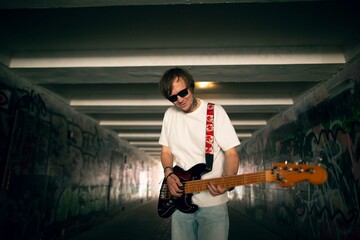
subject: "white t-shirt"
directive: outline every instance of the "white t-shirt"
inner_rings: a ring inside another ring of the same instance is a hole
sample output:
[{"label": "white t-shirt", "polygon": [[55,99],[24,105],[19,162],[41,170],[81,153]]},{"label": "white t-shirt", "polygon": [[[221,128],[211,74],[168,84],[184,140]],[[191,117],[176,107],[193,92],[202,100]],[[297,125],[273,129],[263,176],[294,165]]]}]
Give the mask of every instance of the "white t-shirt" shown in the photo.
[{"label": "white t-shirt", "polygon": [[[162,128],[159,142],[161,145],[169,147],[174,157],[174,163],[186,171],[195,165],[201,163],[206,163],[205,156],[205,147],[207,102],[200,99],[200,106],[194,112],[186,113],[174,106],[169,108],[164,115]],[[224,151],[241,144],[239,140],[228,116],[223,108],[219,105],[215,104],[214,115],[214,158],[212,171],[202,176],[202,179],[220,177],[223,175],[225,166],[225,158]],[[227,193],[214,197],[207,191],[193,194],[192,202],[200,207],[206,207],[218,205],[228,201]]]}]

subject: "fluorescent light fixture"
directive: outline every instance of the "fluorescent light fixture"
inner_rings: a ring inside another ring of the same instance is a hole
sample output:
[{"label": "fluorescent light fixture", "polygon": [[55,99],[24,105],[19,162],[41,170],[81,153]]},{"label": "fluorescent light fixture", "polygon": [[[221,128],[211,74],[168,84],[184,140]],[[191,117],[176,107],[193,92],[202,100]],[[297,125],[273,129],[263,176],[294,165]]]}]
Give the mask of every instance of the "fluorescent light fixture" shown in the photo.
[{"label": "fluorescent light fixture", "polygon": [[99,124],[103,126],[160,126],[162,125],[162,121],[139,121],[135,120],[131,121],[124,121],[118,120],[120,121],[112,120],[108,120],[110,121],[104,120],[102,121],[100,121]]},{"label": "fluorescent light fixture", "polygon": [[145,153],[148,154],[150,156],[161,156],[161,154],[159,153]]},{"label": "fluorescent light fixture", "polygon": [[106,100],[98,99],[96,100],[71,100],[70,103],[71,106],[170,106],[173,104],[172,103],[164,99],[152,99],[154,100],[146,99],[120,99]]},{"label": "fluorescent light fixture", "polygon": [[256,99],[243,99],[239,98],[237,99],[212,99],[211,101],[213,102],[224,106],[229,105],[249,106],[258,105],[292,105],[294,101],[290,98],[266,98],[260,99],[262,98]]},{"label": "fluorescent light fixture", "polygon": [[197,88],[201,88],[203,89],[212,87],[214,83],[212,82],[195,82],[195,87]]},{"label": "fluorescent light fixture", "polygon": [[161,147],[157,146],[158,147],[154,147],[148,146],[150,147],[139,147],[139,150],[147,151],[148,150],[161,150]]},{"label": "fluorescent light fixture", "polygon": [[[154,134],[156,133],[150,134],[139,134],[131,133],[129,134],[118,134],[119,137],[128,138],[156,138],[160,137],[160,134]],[[250,133],[239,133],[236,135],[240,138],[245,138],[250,137],[253,135]],[[160,148],[139,148],[139,150],[148,151],[159,151],[162,149]]]},{"label": "fluorescent light fixture", "polygon": [[250,125],[254,126],[261,125],[265,125],[268,123],[264,120],[235,120],[230,122],[233,124],[231,125],[236,126],[246,126]]},{"label": "fluorescent light fixture", "polygon": [[161,148],[157,147],[140,147],[137,149],[144,151],[161,151]]},{"label": "fluorescent light fixture", "polygon": [[[79,107],[82,106],[120,106],[170,106],[173,104],[168,101],[163,99],[155,99],[151,100],[145,99],[140,100],[128,99],[122,99],[104,100],[100,99],[96,100],[87,100],[71,100],[70,103],[71,106]],[[239,98],[237,99],[209,99],[208,101],[225,106],[230,105],[246,106],[261,105],[292,105],[294,101],[290,98],[277,98],[249,99],[245,99]]]},{"label": "fluorescent light fixture", "polygon": [[124,138],[158,138],[160,137],[160,133],[119,133],[118,136]]},{"label": "fluorescent light fixture", "polygon": [[134,145],[155,145],[159,146],[160,144],[156,141],[152,142],[154,141],[130,141],[129,144]]},{"label": "fluorescent light fixture", "polygon": [[252,134],[250,133],[239,133],[236,135],[240,138],[247,138],[252,136]]},{"label": "fluorescent light fixture", "polygon": [[14,52],[9,64],[9,68],[55,68],[66,67],[70,68],[75,67],[133,67],[156,66],[202,66],[225,65],[265,65],[288,64],[327,64],[346,63],[345,58],[341,48],[337,46],[330,46],[328,47],[268,47],[228,48],[199,48],[177,49],[157,49],[125,50],[73,51],[22,51]]},{"label": "fluorescent light fixture", "polygon": [[[116,120],[112,120],[108,121],[106,120],[102,120],[101,122],[100,120],[100,125],[105,126],[162,126],[162,121],[143,121],[145,120],[140,121],[132,120],[134,121]],[[234,126],[238,126],[255,125],[266,125],[266,120],[233,120],[235,121],[231,121]]]}]

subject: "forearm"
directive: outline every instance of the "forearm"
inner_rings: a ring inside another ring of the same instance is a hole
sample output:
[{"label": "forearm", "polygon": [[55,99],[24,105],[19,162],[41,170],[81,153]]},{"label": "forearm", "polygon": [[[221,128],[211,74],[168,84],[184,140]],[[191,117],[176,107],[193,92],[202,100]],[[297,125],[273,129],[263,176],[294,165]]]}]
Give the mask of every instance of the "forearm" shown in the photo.
[{"label": "forearm", "polygon": [[165,177],[170,173],[172,172],[173,162],[173,157],[171,152],[167,147],[163,146],[162,148],[161,155],[161,163],[164,170],[164,175]]},{"label": "forearm", "polygon": [[231,148],[225,152],[226,163],[225,164],[225,174],[226,176],[237,175],[239,166],[239,156],[237,152],[236,148]]},{"label": "forearm", "polygon": [[172,153],[168,147],[164,146],[162,147],[161,156],[161,162],[164,169],[164,176],[165,178],[171,193],[174,196],[179,197],[181,196],[183,191],[179,188],[183,186],[180,180],[174,173],[172,168],[173,166],[173,157]]},{"label": "forearm", "polygon": [[[238,170],[239,166],[239,157],[236,148],[232,148],[226,151],[225,152],[225,156],[226,160],[225,165],[225,171],[224,175],[227,176],[237,175]],[[216,196],[222,194],[227,191],[232,189],[234,188],[230,188],[226,189],[221,186],[221,184],[215,184],[211,182],[210,182],[208,186],[209,191],[212,196]]]}]

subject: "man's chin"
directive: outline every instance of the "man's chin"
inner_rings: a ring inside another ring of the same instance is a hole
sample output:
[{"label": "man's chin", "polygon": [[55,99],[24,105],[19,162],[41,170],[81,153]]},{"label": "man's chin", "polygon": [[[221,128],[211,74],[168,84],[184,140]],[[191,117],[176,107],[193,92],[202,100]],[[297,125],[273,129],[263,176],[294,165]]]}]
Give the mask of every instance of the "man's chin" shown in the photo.
[{"label": "man's chin", "polygon": [[181,107],[181,110],[186,113],[189,113],[191,108],[192,107],[187,106],[185,107]]}]

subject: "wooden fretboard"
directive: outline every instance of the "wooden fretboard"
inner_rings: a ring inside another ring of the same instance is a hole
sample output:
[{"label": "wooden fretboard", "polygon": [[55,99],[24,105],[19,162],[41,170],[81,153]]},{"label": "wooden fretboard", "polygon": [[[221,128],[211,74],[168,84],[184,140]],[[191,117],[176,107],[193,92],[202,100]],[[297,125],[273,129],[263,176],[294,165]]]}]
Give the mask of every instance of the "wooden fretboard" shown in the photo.
[{"label": "wooden fretboard", "polygon": [[222,186],[222,188],[226,188],[233,187],[241,185],[251,184],[258,183],[262,183],[267,181],[266,175],[270,173],[269,170],[268,171],[239,175],[229,176],[217,178],[198,180],[196,180],[185,182],[185,193],[190,193],[199,192],[203,191],[208,190],[208,185],[210,181],[214,183],[214,184],[218,184]]}]

